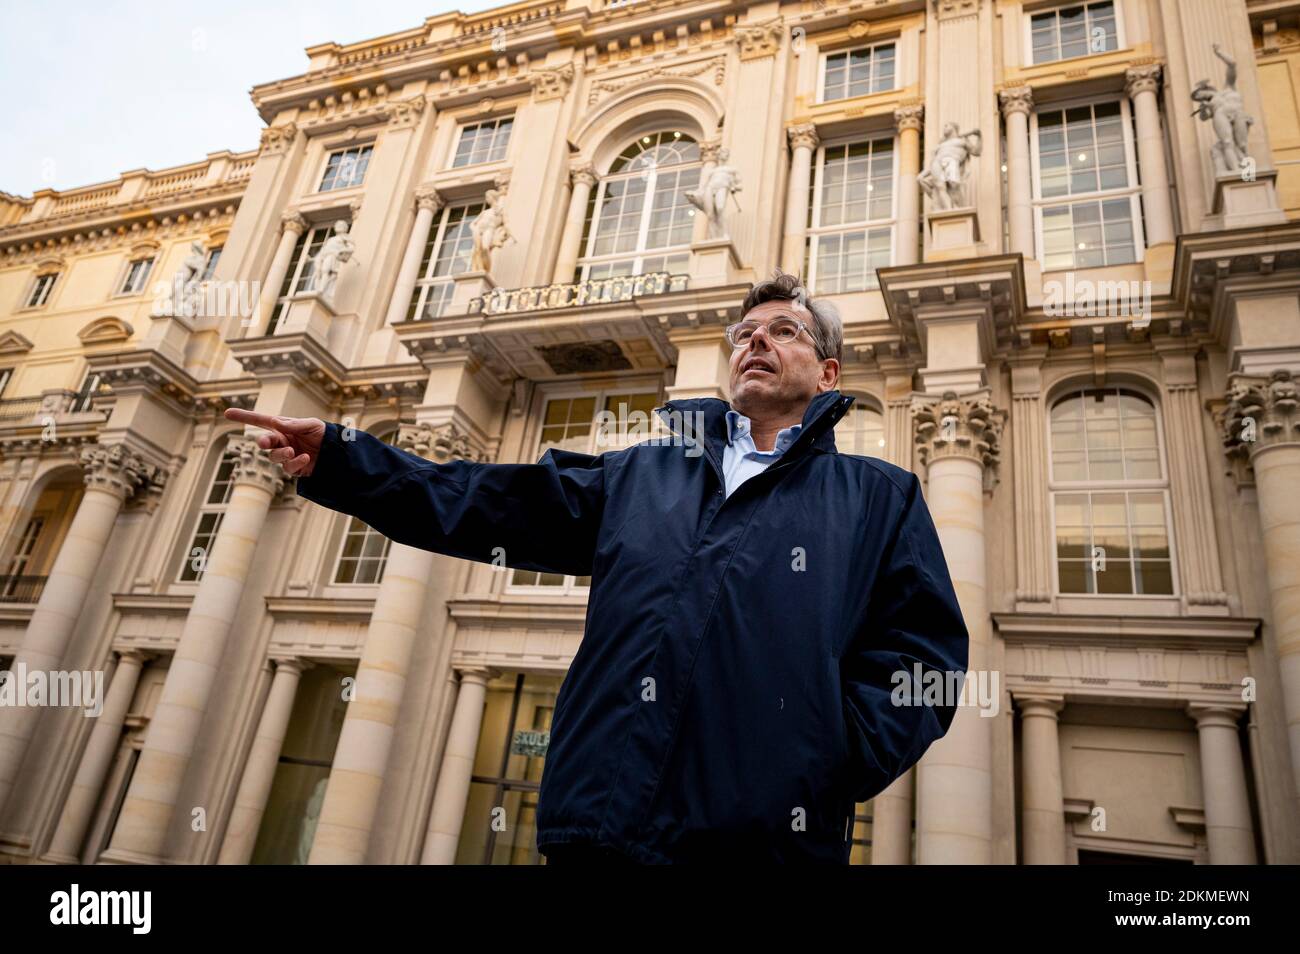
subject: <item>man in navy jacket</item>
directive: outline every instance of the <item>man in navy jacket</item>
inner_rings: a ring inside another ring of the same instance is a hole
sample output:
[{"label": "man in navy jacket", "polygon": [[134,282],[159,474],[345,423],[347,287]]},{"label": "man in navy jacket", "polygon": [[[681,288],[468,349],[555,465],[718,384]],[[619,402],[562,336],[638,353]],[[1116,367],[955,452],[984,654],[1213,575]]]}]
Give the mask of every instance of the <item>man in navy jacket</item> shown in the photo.
[{"label": "man in navy jacket", "polygon": [[855,400],[837,391],[843,333],[833,305],[810,299],[796,277],[779,272],[752,288],[728,333],[731,404],[714,397],[671,401],[657,410],[672,435],[594,456],[551,448],[533,464],[434,463],[320,419],[281,418],[230,408],[227,417],[269,429],[258,444],[298,482],[297,493],[323,506],[355,516],[395,541],[451,556],[544,572],[592,577],[583,639],[557,696],[537,810],[537,841],[548,862],[848,862],[855,803],[872,798],[908,769],[951,725],[959,699],[922,691],[921,685],[958,685],[967,665],[968,635],[917,476],[875,458],[837,453],[832,427]]}]

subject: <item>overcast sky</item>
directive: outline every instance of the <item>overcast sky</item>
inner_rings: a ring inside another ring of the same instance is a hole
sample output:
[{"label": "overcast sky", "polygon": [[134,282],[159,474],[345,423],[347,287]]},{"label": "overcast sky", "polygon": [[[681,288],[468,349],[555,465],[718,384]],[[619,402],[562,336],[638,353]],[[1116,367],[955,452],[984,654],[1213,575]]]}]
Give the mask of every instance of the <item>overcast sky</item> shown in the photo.
[{"label": "overcast sky", "polygon": [[504,5],[507,0],[360,0],[153,0],[79,0],[5,0],[0,15],[0,84],[11,92],[0,123],[0,191],[26,196],[42,188],[65,189],[112,179],[132,168],[158,169],[194,161],[218,150],[242,151],[256,147],[263,124],[248,98],[253,85],[303,73],[307,63],[304,48],[323,42],[351,43],[420,25],[425,18],[458,9],[467,14]]}]

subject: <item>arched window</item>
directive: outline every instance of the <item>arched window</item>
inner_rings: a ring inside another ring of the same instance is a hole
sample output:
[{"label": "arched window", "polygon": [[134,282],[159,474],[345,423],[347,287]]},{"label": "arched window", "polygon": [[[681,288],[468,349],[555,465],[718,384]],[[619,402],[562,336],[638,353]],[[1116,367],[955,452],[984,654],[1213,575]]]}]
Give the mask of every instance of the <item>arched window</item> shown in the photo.
[{"label": "arched window", "polygon": [[1115,387],[1074,390],[1054,402],[1050,414],[1050,479],[1057,554],[1058,590],[1061,594],[1144,595],[1174,594],[1168,510],[1168,483],[1162,458],[1155,409],[1150,400],[1136,391]]},{"label": "arched window", "polygon": [[682,132],[662,132],[641,136],[619,155],[588,201],[581,256],[574,281],[659,272],[684,273],[688,267],[695,208],[684,196],[698,187],[702,165],[698,143]]},{"label": "arched window", "polygon": [[[334,584],[375,584],[381,582],[391,544],[391,540],[356,517],[350,516],[341,541],[333,580]],[[395,428],[380,437],[384,442],[393,445],[400,430]]]},{"label": "arched window", "polygon": [[838,452],[872,457],[883,458],[885,445],[884,426],[883,417],[880,412],[865,404],[860,397],[835,425],[835,438]]}]

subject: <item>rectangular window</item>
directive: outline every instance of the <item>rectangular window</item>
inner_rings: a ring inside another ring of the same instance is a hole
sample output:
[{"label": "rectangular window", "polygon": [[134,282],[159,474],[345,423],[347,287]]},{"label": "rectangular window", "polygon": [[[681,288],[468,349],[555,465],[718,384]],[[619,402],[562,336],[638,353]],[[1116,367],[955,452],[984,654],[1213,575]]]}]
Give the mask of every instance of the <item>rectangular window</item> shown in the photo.
[{"label": "rectangular window", "polygon": [[1032,52],[1032,63],[1037,64],[1107,52],[1118,49],[1119,43],[1115,6],[1111,0],[1058,8],[1030,15],[1030,40]]},{"label": "rectangular window", "polygon": [[128,264],[124,278],[117,295],[132,295],[142,293],[154,263],[153,257],[133,260]]},{"label": "rectangular window", "polygon": [[200,276],[200,281],[207,281],[212,279],[223,250],[223,247],[218,246],[208,251],[206,256],[204,268]]},{"label": "rectangular window", "polygon": [[225,509],[234,488],[234,473],[238,460],[238,454],[232,449],[228,449],[222,456],[207,495],[200,506],[197,523],[188,549],[184,555],[178,578],[178,582],[198,582],[201,578],[223,520]]},{"label": "rectangular window", "polygon": [[281,287],[276,306],[266,333],[273,334],[276,328],[287,312],[292,296],[308,290],[310,284],[315,257],[332,232],[333,227],[332,223],[313,226],[299,237]]},{"label": "rectangular window", "polygon": [[895,46],[892,42],[827,55],[824,60],[822,102],[865,95],[895,88],[896,63]]},{"label": "rectangular window", "polygon": [[513,124],[513,117],[504,117],[472,124],[462,127],[452,163],[452,167],[458,167],[501,160],[505,157]]},{"label": "rectangular window", "polygon": [[877,287],[876,269],[891,264],[894,238],[895,213],[893,185],[896,173],[894,140],[887,138],[821,146],[818,150],[809,206],[809,226],[806,252],[807,272],[817,294],[835,294]]},{"label": "rectangular window", "polygon": [[454,290],[452,276],[469,270],[473,249],[472,224],[485,207],[483,203],[446,206],[432,224],[423,252],[418,280],[408,307],[406,320],[426,320],[441,316],[451,301]]},{"label": "rectangular window", "polygon": [[57,273],[48,273],[37,276],[26,303],[27,308],[37,308],[46,304],[57,279]]},{"label": "rectangular window", "polygon": [[349,188],[362,185],[373,147],[368,144],[334,151],[329,154],[324,174],[318,191],[323,192]]},{"label": "rectangular window", "polygon": [[93,399],[101,384],[101,377],[99,373],[88,372],[78,391],[71,408],[71,413],[79,413],[91,410],[93,406]]},{"label": "rectangular window", "polygon": [[1127,102],[1111,101],[1036,112],[1033,118],[1036,216],[1040,259],[1045,270],[1098,267],[1140,261],[1142,248],[1140,210],[1135,151]]},{"label": "rectangular window", "polygon": [[1060,493],[1054,495],[1054,507],[1060,592],[1066,594],[1140,595],[1168,595],[1174,593],[1165,507],[1165,494],[1160,491],[1140,492]]}]

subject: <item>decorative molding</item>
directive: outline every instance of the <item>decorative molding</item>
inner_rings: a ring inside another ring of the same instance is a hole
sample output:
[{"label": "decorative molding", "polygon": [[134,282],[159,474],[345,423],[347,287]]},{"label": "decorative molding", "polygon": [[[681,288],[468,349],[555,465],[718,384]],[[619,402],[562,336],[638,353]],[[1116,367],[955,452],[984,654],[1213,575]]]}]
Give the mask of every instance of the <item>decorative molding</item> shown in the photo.
[{"label": "decorative molding", "polygon": [[776,55],[785,29],[780,18],[774,18],[761,24],[751,25],[737,25],[732,36],[732,42],[738,46],[741,61],[746,61]]},{"label": "decorative molding", "polygon": [[249,484],[266,490],[273,499],[285,489],[286,478],[280,465],[271,462],[267,453],[258,446],[256,436],[246,435],[232,435],[227,446],[229,450],[234,450],[238,455],[231,477],[233,484]]},{"label": "decorative molding", "polygon": [[289,232],[299,236],[305,233],[308,227],[308,223],[304,216],[297,209],[290,209],[282,213],[280,221],[282,231]]},{"label": "decorative molding", "polygon": [[528,80],[531,85],[534,99],[539,102],[562,98],[566,96],[573,82],[575,71],[571,62],[553,69],[538,69],[529,73]]},{"label": "decorative molding", "polygon": [[427,104],[426,97],[418,96],[410,99],[390,101],[386,107],[386,111],[390,127],[394,129],[410,128],[418,124],[425,111]]},{"label": "decorative molding", "polygon": [[1033,101],[1032,88],[1027,86],[1005,88],[999,91],[999,98],[1003,115],[1007,116],[1018,113],[1028,116],[1033,110]]},{"label": "decorative molding", "polygon": [[979,0],[932,0],[936,16],[940,21],[975,16],[979,13]]},{"label": "decorative molding", "polygon": [[140,453],[123,442],[107,446],[98,444],[81,447],[78,457],[78,464],[85,471],[84,480],[87,489],[96,489],[113,493],[123,501],[133,496],[141,489],[153,485],[161,487],[167,479],[167,471],[157,464],[150,462]]},{"label": "decorative molding", "polygon": [[452,421],[437,425],[422,423],[401,425],[394,446],[436,463],[446,463],[453,460],[486,461],[487,457],[482,448],[477,448],[467,433]]},{"label": "decorative molding", "polygon": [[1231,473],[1240,487],[1254,485],[1253,459],[1262,449],[1279,445],[1300,443],[1300,398],[1295,381],[1289,371],[1279,368],[1268,377],[1231,374],[1226,404],[1220,413],[1220,425],[1223,435],[1224,451],[1229,460]]},{"label": "decorative molding", "polygon": [[712,70],[714,85],[721,86],[725,77],[726,57],[719,55],[708,59],[696,61],[677,66],[657,66],[615,79],[592,83],[588,93],[588,106],[594,105],[599,101],[625,88],[644,81],[659,77],[690,78],[699,76]]},{"label": "decorative molding", "polygon": [[787,127],[787,136],[792,148],[796,149],[802,147],[815,150],[821,141],[815,123],[802,123]]},{"label": "decorative molding", "polygon": [[570,176],[571,180],[575,185],[581,182],[589,187],[594,187],[599,180],[593,165],[587,161],[573,166],[570,170]]},{"label": "decorative molding", "polygon": [[24,354],[32,350],[34,343],[19,332],[9,329],[0,334],[0,357]]},{"label": "decorative molding", "polygon": [[268,126],[262,130],[259,148],[259,155],[277,155],[286,152],[294,143],[299,129],[295,123],[290,122],[285,124],[276,126]]},{"label": "decorative molding", "polygon": [[415,189],[414,196],[417,209],[427,209],[435,213],[441,210],[446,201],[435,187],[427,183],[419,186]]},{"label": "decorative molding", "polygon": [[1140,93],[1145,92],[1159,93],[1162,70],[1161,64],[1156,63],[1129,67],[1125,73],[1125,89],[1128,96],[1133,98]]},{"label": "decorative molding", "polygon": [[924,106],[920,104],[901,105],[894,110],[893,116],[896,128],[900,131],[910,129],[919,131],[923,128]]},{"label": "decorative molding", "polygon": [[133,328],[130,324],[115,316],[105,316],[90,322],[77,332],[77,336],[84,346],[89,346],[110,343],[124,343],[130,339],[134,332]]}]

